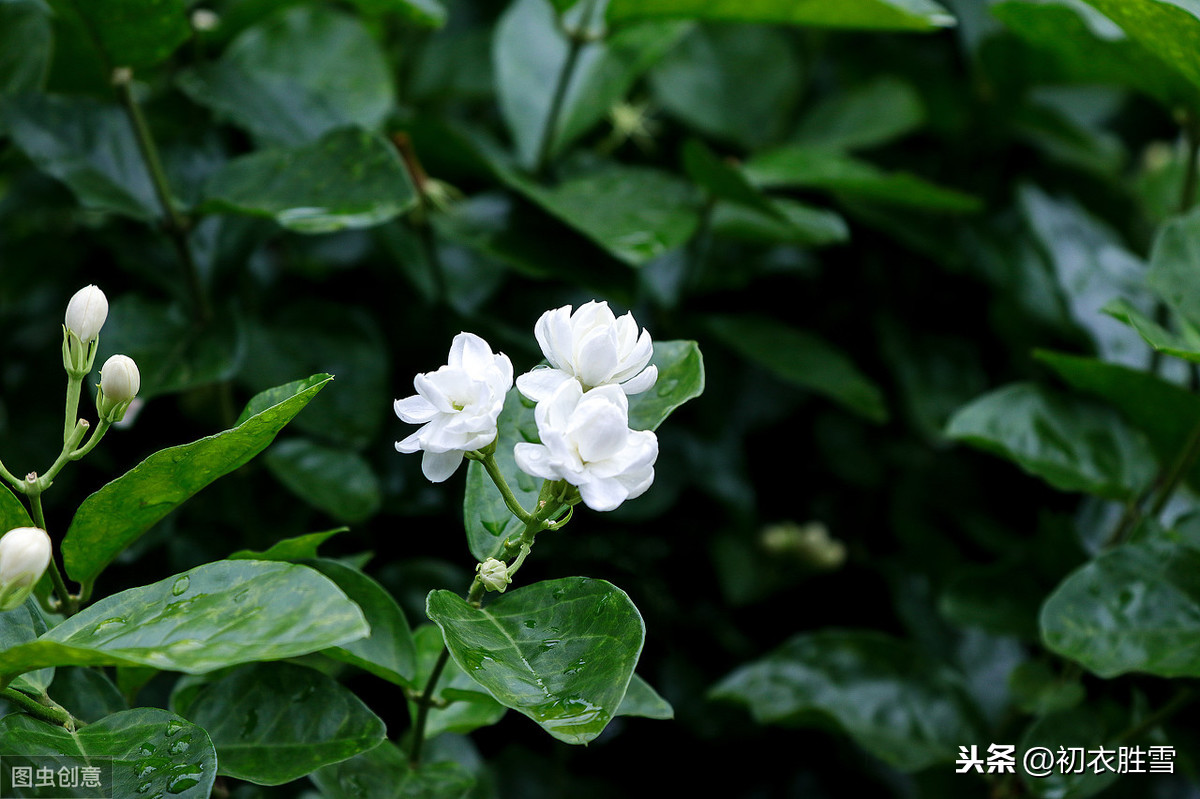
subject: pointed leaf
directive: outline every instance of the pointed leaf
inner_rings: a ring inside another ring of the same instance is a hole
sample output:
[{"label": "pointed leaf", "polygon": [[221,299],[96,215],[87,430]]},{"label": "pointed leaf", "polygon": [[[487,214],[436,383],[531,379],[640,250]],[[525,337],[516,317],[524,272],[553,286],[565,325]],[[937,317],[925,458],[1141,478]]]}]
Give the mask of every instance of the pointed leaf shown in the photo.
[{"label": "pointed leaf", "polygon": [[790,24],[819,27],[908,31],[928,31],[955,25],[954,18],[941,6],[929,0],[841,0],[833,4],[822,0],[611,0],[606,14],[609,21],[615,23],[638,19],[662,17],[717,20],[732,22],[756,22]]},{"label": "pointed leaf", "polygon": [[483,608],[474,608],[452,591],[432,591],[427,602],[427,614],[441,628],[454,661],[499,702],[531,718],[556,739],[573,744],[585,744],[597,737],[619,709],[640,654],[646,631],[639,612],[624,592],[604,581],[575,577],[537,583],[501,596]]}]

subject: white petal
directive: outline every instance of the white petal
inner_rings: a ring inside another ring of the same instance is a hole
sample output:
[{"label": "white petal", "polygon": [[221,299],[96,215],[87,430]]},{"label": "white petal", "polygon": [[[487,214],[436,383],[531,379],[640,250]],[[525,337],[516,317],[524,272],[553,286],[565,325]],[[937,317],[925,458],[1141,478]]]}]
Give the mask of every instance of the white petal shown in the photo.
[{"label": "white petal", "polygon": [[435,483],[439,483],[444,481],[454,474],[463,459],[463,452],[459,450],[437,453],[426,450],[422,459],[422,471],[426,478]]},{"label": "white petal", "polygon": [[395,443],[395,447],[398,452],[409,454],[413,453],[421,449],[421,440],[423,428],[404,439]]},{"label": "white petal", "polygon": [[624,449],[629,432],[626,416],[617,405],[605,401],[589,402],[585,399],[578,407],[572,418],[567,434],[574,442],[581,458],[586,462],[596,462],[609,459]]},{"label": "white petal", "polygon": [[580,495],[584,503],[590,508],[597,511],[611,511],[618,507],[628,496],[627,490],[619,481],[610,478],[590,481],[579,486]]},{"label": "white petal", "polygon": [[514,459],[518,467],[524,472],[533,476],[545,479],[560,479],[550,460],[548,450],[542,445],[525,442],[514,445]]},{"label": "white petal", "polygon": [[535,335],[548,362],[553,367],[570,371],[573,338],[570,319],[571,307],[569,305],[544,313],[535,327]]},{"label": "white petal", "polygon": [[414,395],[401,400],[395,400],[394,409],[397,416],[404,421],[411,424],[423,424],[431,419],[438,413],[438,409],[433,406],[426,398],[419,395]]},{"label": "white petal", "polygon": [[575,379],[571,375],[559,369],[544,367],[535,367],[534,369],[518,377],[516,383],[518,390],[526,397],[535,402],[541,402],[551,396],[564,381]]},{"label": "white petal", "polygon": [[619,362],[613,329],[606,327],[600,327],[589,331],[582,340],[576,342],[576,355],[575,372],[583,384],[588,387],[594,387],[608,383]]},{"label": "white petal", "polygon": [[648,390],[653,387],[657,380],[658,374],[658,370],[656,365],[651,365],[634,377],[620,384],[623,391],[628,395],[638,394]]},{"label": "white petal", "polygon": [[456,336],[453,340],[449,364],[453,366],[460,366],[473,380],[484,380],[494,364],[494,354],[486,341],[475,334],[463,332]]}]

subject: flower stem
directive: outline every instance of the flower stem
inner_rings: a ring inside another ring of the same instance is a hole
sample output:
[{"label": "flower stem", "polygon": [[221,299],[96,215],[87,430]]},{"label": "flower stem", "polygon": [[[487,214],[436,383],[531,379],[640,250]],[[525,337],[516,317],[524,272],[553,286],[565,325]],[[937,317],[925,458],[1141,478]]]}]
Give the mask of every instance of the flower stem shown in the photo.
[{"label": "flower stem", "polygon": [[64,431],[63,438],[64,444],[69,440],[78,420],[78,408],[83,378],[69,373],[68,380],[64,418]]},{"label": "flower stem", "polygon": [[518,520],[528,525],[533,521],[534,516],[522,507],[509,486],[495,459],[494,453],[486,453],[479,460],[500,492],[509,510]]},{"label": "flower stem", "polygon": [[427,721],[430,708],[434,702],[434,693],[437,684],[448,662],[450,656],[449,649],[443,645],[441,653],[421,694],[415,700],[418,706],[418,710],[413,731],[414,738],[409,759],[410,767],[415,770],[420,765]]},{"label": "flower stem", "polygon": [[46,704],[22,692],[9,687],[0,689],[0,698],[20,707],[32,716],[65,728],[73,733],[81,723],[73,717],[71,713],[47,697]]},{"label": "flower stem", "polygon": [[543,174],[548,166],[552,153],[555,137],[569,86],[583,48],[591,40],[586,29],[592,14],[593,0],[587,0],[582,9],[578,28],[566,30],[568,41],[568,49],[554,89],[538,148],[534,172],[539,175]]}]

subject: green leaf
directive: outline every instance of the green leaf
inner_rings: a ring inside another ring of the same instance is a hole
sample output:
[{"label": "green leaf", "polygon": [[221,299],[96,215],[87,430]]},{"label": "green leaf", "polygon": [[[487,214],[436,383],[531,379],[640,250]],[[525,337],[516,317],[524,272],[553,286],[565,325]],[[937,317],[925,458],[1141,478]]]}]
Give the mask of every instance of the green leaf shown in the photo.
[{"label": "green leaf", "polygon": [[826,150],[867,148],[882,145],[916,130],[924,124],[926,115],[920,96],[911,84],[892,76],[885,75],[865,84],[833,93],[802,115],[795,137],[799,143]]},{"label": "green leaf", "polygon": [[31,642],[0,650],[0,674],[17,674],[52,665],[137,665],[196,674],[253,661],[283,659],[346,644],[370,633],[360,609],[328,579],[308,567],[275,562],[243,561],[216,561],[147,586],[130,589],[102,599]]},{"label": "green leaf", "polygon": [[353,4],[367,14],[393,15],[417,24],[438,29],[446,23],[447,11],[441,0],[351,0]]},{"label": "green leaf", "polygon": [[326,650],[325,654],[356,666],[400,686],[413,685],[416,672],[416,651],[408,621],[395,599],[377,582],[362,572],[330,559],[314,559],[304,564],[319,571],[335,583],[363,611],[371,632],[365,637],[336,648]]},{"label": "green leaf", "polygon": [[630,20],[662,17],[715,20],[731,22],[756,22],[789,24],[819,27],[907,31],[930,31],[955,25],[955,20],[944,8],[930,0],[840,0],[836,4],[822,0],[610,0],[607,19],[614,24]]},{"label": "green leaf", "polygon": [[1097,675],[1108,679],[1131,671],[1165,677],[1199,676],[1200,668],[1200,552],[1168,542],[1149,540],[1124,545],[1104,553],[1068,576],[1043,605],[1040,622],[1043,641],[1049,649],[1075,661]]},{"label": "green leaf", "polygon": [[637,430],[655,430],[680,406],[703,393],[705,386],[704,362],[698,344],[693,341],[676,340],[655,342],[650,364],[658,368],[658,375],[655,385],[649,390],[629,398],[629,423],[631,428]]},{"label": "green leaf", "polygon": [[51,0],[55,13],[68,18],[80,18],[92,38],[96,41],[106,57],[105,61],[115,66],[124,66],[136,68],[151,67],[167,59],[192,33],[186,14],[185,0],[91,0],[81,3]]},{"label": "green leaf", "polygon": [[217,751],[220,774],[262,785],[278,785],[301,777],[321,767],[344,760],[378,746],[385,738],[385,725],[360,699],[333,679],[311,669],[288,663],[261,663],[242,667],[204,687],[183,711],[194,722],[207,730]]},{"label": "green leaf", "polygon": [[1178,71],[1195,85],[1200,87],[1200,10],[1192,0],[1085,0],[1117,24],[1134,40]]},{"label": "green leaf", "polygon": [[786,198],[774,198],[771,203],[786,221],[781,221],[774,215],[769,216],[749,208],[722,202],[715,206],[711,219],[711,228],[717,235],[755,243],[792,244],[808,247],[820,247],[843,242],[849,240],[849,229],[845,221],[838,213],[822,208],[817,208]]},{"label": "green leaf", "polygon": [[192,99],[251,133],[262,144],[297,146],[309,144],[336,129],[351,126],[377,131],[396,102],[390,72],[383,53],[363,24],[353,16],[320,4],[303,4],[286,9],[241,32],[218,61],[203,63],[180,74],[178,84]]},{"label": "green leaf", "polygon": [[4,0],[0,5],[0,96],[38,90],[43,85],[51,58],[53,39],[50,10],[42,0]]},{"label": "green leaf", "polygon": [[873,421],[882,423],[889,417],[882,394],[876,385],[864,376],[844,354],[816,336],[765,317],[747,316],[715,316],[708,319],[709,330],[724,344],[742,356],[766,369],[788,383],[818,392]]},{"label": "green leaf", "polygon": [[1167,329],[1124,300],[1114,300],[1103,308],[1104,313],[1126,324],[1156,351],[1171,355],[1192,362],[1200,362],[1200,329],[1174,314],[1174,319],[1178,332]]},{"label": "green leaf", "polygon": [[[136,708],[111,715],[71,732],[21,714],[9,715],[0,720],[0,754],[7,768],[17,763],[17,758],[54,758],[61,757],[111,760],[111,782],[102,781],[111,795],[120,797],[167,795],[188,799],[206,799],[210,794],[217,771],[216,752],[205,730],[173,714],[159,708]],[[80,765],[76,761],[62,761],[65,766]]]},{"label": "green leaf", "polygon": [[647,167],[607,164],[597,170],[567,179],[552,187],[542,186],[509,170],[497,170],[503,181],[547,212],[586,236],[619,260],[636,267],[686,243],[697,229],[700,221],[700,199],[692,186],[671,173]]},{"label": "green leaf", "polygon": [[153,187],[128,120],[119,107],[83,97],[63,97],[39,94],[0,97],[0,116],[14,142],[39,169],[66,184],[84,208],[123,215],[147,222],[157,219],[158,206]]},{"label": "green leaf", "polygon": [[1183,216],[1172,219],[1160,227],[1151,252],[1149,268],[1146,277],[1147,285],[1174,310],[1192,325],[1200,325],[1200,244],[1196,241],[1200,233],[1200,209]]},{"label": "green leaf", "polygon": [[1086,691],[1078,679],[1068,679],[1044,662],[1031,660],[1020,664],[1009,675],[1008,686],[1017,707],[1023,712],[1040,716],[1063,711],[1077,706],[1086,699]]},{"label": "green leaf", "polygon": [[423,764],[418,770],[412,770],[407,757],[393,744],[386,741],[377,747],[342,763],[325,767],[309,776],[326,799],[466,799],[476,780],[462,765],[453,761]]},{"label": "green leaf", "polygon": [[[1091,358],[1040,350],[1033,353],[1038,360],[1046,364],[1073,388],[1103,400],[1116,409],[1146,436],[1162,464],[1172,464],[1200,416],[1200,396],[1180,386],[1162,379],[1148,372]],[[1191,483],[1200,486],[1200,467],[1190,473]]]},{"label": "green leaf", "polygon": [[[49,692],[51,699],[68,709],[78,719],[90,724],[110,715],[129,710],[129,705],[119,689],[100,669],[83,667],[68,667],[56,670],[55,678]],[[157,674],[157,670],[147,670],[152,674]]]},{"label": "green leaf", "polygon": [[[1104,748],[1114,751],[1120,743],[1106,729],[1105,718],[1092,707],[1078,707],[1051,713],[1033,721],[1023,735],[1017,749],[1023,753],[1034,747],[1044,747],[1057,754],[1064,746],[1081,747],[1085,753]],[[1074,767],[1060,766],[1044,777],[1034,777],[1021,769],[1022,781],[1033,795],[1050,799],[1062,798],[1079,799],[1095,794],[1112,784],[1119,777],[1115,771],[1103,769],[1097,771],[1086,767],[1087,760]]]},{"label": "green leaf", "polygon": [[1127,425],[1112,409],[1048,391],[1032,384],[1016,383],[984,395],[958,411],[948,423],[946,435],[1012,461],[1029,473],[1041,478],[1059,490],[1086,492],[1110,499],[1132,500],[1155,478],[1155,457],[1146,439]]},{"label": "green leaf", "polygon": [[286,148],[264,150],[235,158],[219,170],[206,185],[203,210],[272,218],[287,230],[312,234],[375,226],[395,218],[416,203],[416,193],[407,171],[395,150],[384,138],[360,129],[344,128],[329,132],[313,143]]},{"label": "green leaf", "polygon": [[747,149],[763,146],[784,138],[803,90],[807,68],[799,52],[784,31],[766,26],[709,24],[696,26],[648,73],[655,100],[673,116],[702,133]]},{"label": "green leaf", "polygon": [[62,543],[64,565],[71,579],[90,584],[116,556],[174,509],[218,478],[239,468],[268,446],[277,434],[332,378],[323,374],[315,375],[297,386],[293,395],[247,419],[235,427],[192,443],[169,448],[151,455],[136,467],[86,498],[77,511]]},{"label": "green leaf", "polygon": [[24,505],[5,483],[0,482],[0,534],[19,527],[28,527],[34,525]]},{"label": "green leaf", "polygon": [[442,590],[430,592],[426,613],[441,628],[454,661],[502,704],[530,717],[557,740],[582,745],[596,738],[615,715],[623,699],[641,651],[646,631],[640,615],[626,593],[604,581],[577,577],[541,582],[504,594],[483,608],[474,608],[456,594]]},{"label": "green leaf", "polygon": [[1182,76],[1160,59],[1157,51],[1149,50],[1126,36],[1116,24],[1079,0],[1005,0],[990,5],[989,11],[1011,30],[1039,51],[1048,55],[1047,78],[1056,82],[1070,82],[1088,85],[1113,84],[1128,86],[1150,95],[1169,107],[1184,102],[1194,102],[1195,91]]},{"label": "green leaf", "polygon": [[334,535],[348,531],[349,527],[341,527],[332,530],[298,536],[281,540],[264,551],[240,550],[228,556],[229,560],[299,561],[318,558],[318,547]]},{"label": "green leaf", "polygon": [[[554,98],[571,48],[553,7],[545,0],[516,0],[500,17],[494,34],[492,52],[500,110],[512,134],[519,162],[527,169],[537,168]],[[547,156],[553,157],[603,118],[614,104],[622,100],[639,76],[673,46],[685,29],[681,24],[657,22],[629,27],[581,46],[571,69],[570,79],[565,87]],[[569,25],[587,25],[586,21],[570,21]]]},{"label": "green leaf", "polygon": [[267,451],[263,461],[279,481],[300,498],[340,521],[357,522],[373,516],[378,510],[382,502],[381,490],[378,479],[365,459],[353,451],[322,445],[308,439],[295,438],[278,442]]},{"label": "green leaf", "polygon": [[980,211],[982,203],[975,197],[930,183],[916,176],[902,172],[886,173],[870,164],[834,150],[818,148],[803,144],[789,144],[757,154],[746,163],[745,174],[756,185],[766,187],[809,188],[828,191],[839,197],[883,204],[906,206],[942,212],[966,213]]},{"label": "green leaf", "polygon": [[[431,707],[428,712],[425,730],[425,739],[432,739],[443,733],[467,734],[474,730],[497,723],[507,713],[507,708],[499,703],[450,659],[445,666],[434,693],[435,698],[447,702],[443,707]],[[417,670],[414,684],[423,687],[427,685],[434,667],[445,647],[441,631],[436,625],[426,624],[417,629],[414,634],[417,651]],[[418,712],[416,703],[409,699],[408,708],[414,723]]]},{"label": "green leaf", "polygon": [[[47,623],[34,597],[29,597],[22,606],[0,613],[0,652],[35,640],[49,629]],[[55,669],[51,667],[19,675],[10,685],[31,695],[44,694],[55,677]]]},{"label": "green leaf", "polygon": [[616,715],[625,716],[635,716],[663,720],[674,719],[674,708],[663,698],[643,679],[635,674],[631,680],[627,692],[620,705]]},{"label": "green leaf", "polygon": [[954,760],[961,742],[980,740],[984,737],[981,721],[960,676],[907,643],[876,632],[831,630],[795,636],[770,655],[735,671],[711,689],[711,697],[743,703],[760,723],[803,727],[831,720],[863,748],[900,770],[913,771]]},{"label": "green leaf", "polygon": [[698,139],[689,139],[682,148],[683,167],[688,176],[712,198],[722,200],[754,210],[783,222],[788,220],[771,200],[755,187],[736,164],[721,159]]}]

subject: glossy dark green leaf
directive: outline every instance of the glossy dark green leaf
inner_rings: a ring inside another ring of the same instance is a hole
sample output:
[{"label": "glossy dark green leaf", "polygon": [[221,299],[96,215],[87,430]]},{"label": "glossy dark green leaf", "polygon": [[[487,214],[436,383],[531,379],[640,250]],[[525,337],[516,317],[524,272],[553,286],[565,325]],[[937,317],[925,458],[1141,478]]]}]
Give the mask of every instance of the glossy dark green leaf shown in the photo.
[{"label": "glossy dark green leaf", "polygon": [[830,719],[866,750],[900,770],[913,771],[954,760],[963,741],[977,741],[985,737],[979,717],[960,676],[909,643],[879,633],[863,631],[831,630],[796,636],[768,656],[738,669],[712,688],[711,697],[743,703],[760,723],[804,726]]},{"label": "glossy dark green leaf", "polygon": [[117,104],[105,104],[89,98],[34,94],[0,98],[0,116],[14,142],[38,168],[66,184],[84,208],[129,216],[144,221],[156,219],[159,208],[150,179],[128,120]]},{"label": "glossy dark green leaf", "polygon": [[[1074,764],[1054,768],[1049,775],[1033,777],[1018,768],[1023,781],[1032,795],[1049,799],[1081,799],[1099,792],[1117,780],[1119,775],[1112,769],[1088,767],[1095,755],[1091,753],[1103,747],[1114,752],[1118,744],[1106,730],[1103,716],[1094,709],[1086,706],[1054,712],[1034,720],[1020,740],[1017,751],[1024,752],[1035,747],[1046,747],[1058,756],[1063,747],[1081,747],[1083,753],[1089,753],[1082,763],[1076,760]],[[1067,757],[1084,758],[1083,754],[1075,755],[1068,752]]]},{"label": "glossy dark green leaf", "polygon": [[[429,708],[424,737],[431,739],[443,733],[467,734],[476,729],[497,724],[508,711],[469,676],[451,659],[445,666],[434,693],[435,697],[446,702],[445,706]],[[413,684],[422,688],[427,685],[433,669],[445,647],[441,631],[436,625],[426,624],[414,631],[417,653],[417,675]],[[418,707],[410,698],[408,705],[410,716],[415,722]]]},{"label": "glossy dark green leaf", "polygon": [[475,783],[475,778],[461,765],[455,762],[425,763],[417,770],[412,770],[407,757],[393,744],[386,741],[377,747],[344,762],[325,767],[309,776],[326,799],[465,799]]},{"label": "glossy dark green leaf", "polygon": [[325,650],[325,654],[345,662],[350,663],[393,683],[403,686],[412,685],[416,674],[416,649],[407,619],[394,598],[377,581],[359,571],[329,558],[306,561],[307,565],[319,571],[335,583],[362,610],[371,632],[365,637],[336,648]]},{"label": "glossy dark green leaf", "polygon": [[1195,631],[1200,624],[1200,552],[1169,542],[1151,540],[1127,544],[1105,553],[1072,573],[1044,603],[1041,615],[1042,638],[1049,649],[1076,662],[1105,679],[1134,671],[1167,677],[1200,676],[1200,652]]},{"label": "glossy dark green leaf", "polygon": [[423,26],[437,28],[446,23],[447,11],[444,4],[439,0],[352,0],[354,5],[368,14],[393,15]]},{"label": "glossy dark green leaf", "polygon": [[1192,325],[1200,325],[1200,243],[1196,242],[1200,234],[1200,211],[1194,211],[1186,215],[1172,219],[1160,227],[1152,249],[1149,268],[1146,277],[1147,284],[1157,295]]},{"label": "glossy dark green leaf", "polygon": [[348,531],[349,527],[342,527],[331,530],[317,533],[312,533],[281,540],[264,551],[240,550],[230,555],[229,560],[248,559],[253,560],[296,561],[317,558],[319,546],[334,535]]},{"label": "glossy dark green leaf", "polygon": [[745,148],[754,148],[775,142],[783,137],[802,91],[806,67],[799,53],[783,31],[769,26],[708,24],[696,26],[648,73],[656,101],[674,117],[703,133]]},{"label": "glossy dark green leaf", "polygon": [[1154,478],[1156,470],[1154,453],[1143,436],[1128,426],[1118,413],[1109,408],[1064,395],[1056,394],[1029,383],[1016,383],[984,395],[958,411],[948,424],[945,435],[1012,461],[1029,473],[1039,477],[1062,491],[1080,491],[1111,499],[1130,499],[1137,496]]},{"label": "glossy dark green leaf", "polygon": [[886,421],[888,414],[881,391],[853,365],[847,356],[817,336],[766,317],[747,316],[715,316],[708,319],[709,330],[725,345],[747,359],[761,366],[786,382],[820,393],[875,422]]},{"label": "glossy dark green leaf", "polygon": [[1200,40],[1200,10],[1188,0],[1084,0],[1122,28],[1134,40],[1178,71],[1195,85],[1200,87],[1200,51],[1196,48]]},{"label": "glossy dark green leaf", "polygon": [[[217,771],[217,755],[205,730],[167,711],[156,708],[136,708],[105,717],[74,732],[19,714],[0,718],[0,757],[5,758],[6,767],[16,764],[17,758],[86,758],[99,760],[104,768],[111,758],[111,775],[102,774],[101,781],[114,797],[169,795],[187,799],[206,799],[210,794]],[[63,766],[79,766],[79,760],[63,760]],[[105,784],[103,776],[109,776],[111,783]]]},{"label": "glossy dark green leaf", "polygon": [[366,636],[370,631],[360,609],[331,581],[308,567],[276,562],[246,561],[217,561],[144,587],[130,589],[100,600],[32,641],[0,650],[0,674],[16,674],[54,665],[134,665],[197,674],[247,662],[282,659],[342,645]]},{"label": "glossy dark green leaf", "polygon": [[[386,60],[370,33],[357,18],[324,5],[304,4],[284,9],[240,33],[218,61],[199,64],[178,76],[179,84],[191,98],[253,134],[261,143],[294,146],[309,144],[337,128],[355,126],[370,130],[378,129],[394,103],[394,91]],[[306,53],[304,58],[295,58],[298,52]]]},{"label": "glossy dark green leaf", "polygon": [[543,186],[509,171],[501,175],[505,182],[553,216],[585,235],[617,259],[636,267],[686,243],[700,225],[700,199],[694,187],[669,172],[647,167],[609,164],[595,171],[570,178],[552,187]]},{"label": "glossy dark green leaf", "polygon": [[736,164],[720,158],[698,139],[691,139],[684,143],[682,151],[683,166],[688,176],[712,198],[747,207],[783,222],[788,221],[771,200],[755,187]]},{"label": "glossy dark green leaf", "polygon": [[1030,660],[1021,664],[1009,674],[1008,685],[1017,707],[1024,712],[1040,716],[1067,710],[1080,704],[1086,697],[1086,690],[1078,680],[1067,678],[1042,661]]},{"label": "glossy dark green leaf", "polygon": [[329,132],[313,143],[288,148],[270,149],[242,156],[226,164],[206,185],[206,210],[271,218],[286,229],[302,233],[327,233],[331,231],[376,226],[396,217],[416,203],[416,194],[407,171],[395,150],[384,138],[360,129],[344,128]]},{"label": "glossy dark green leaf", "polygon": [[1192,362],[1200,362],[1200,329],[1175,315],[1173,319],[1175,329],[1168,329],[1124,300],[1115,300],[1103,307],[1104,313],[1124,323],[1155,351],[1167,354]]},{"label": "glossy dark green leaf", "polygon": [[[500,108],[511,132],[519,162],[528,169],[537,167],[559,79],[568,59],[569,43],[553,7],[545,0],[517,0],[501,15],[493,39],[493,62]],[[584,45],[575,59],[546,155],[553,156],[603,118],[613,105],[623,99],[637,78],[674,44],[684,29],[680,24],[656,22],[629,27]],[[591,26],[574,14],[566,24]]]},{"label": "glossy dark green leaf", "polygon": [[277,443],[269,449],[264,457],[265,463],[278,480],[300,498],[340,521],[357,522],[371,517],[380,507],[382,500],[379,481],[366,460],[353,451],[323,445],[308,439],[294,438]]},{"label": "glossy dark green leaf", "polygon": [[94,42],[103,51],[106,61],[115,67],[124,66],[137,68],[154,66],[169,57],[191,34],[185,0],[89,0],[83,3],[69,2],[65,0],[50,0],[57,14],[81,18]]},{"label": "glossy dark green leaf", "polygon": [[90,495],[79,507],[62,543],[62,551],[66,572],[79,582],[92,582],[115,557],[171,511],[218,478],[239,468],[268,446],[279,432],[332,378],[322,373],[294,386],[294,393],[230,429],[189,444],[168,448],[152,455],[133,469]]},{"label": "glossy dark green leaf", "polygon": [[742,22],[777,23],[819,27],[909,31],[929,31],[954,25],[954,19],[943,7],[929,0],[843,0],[835,4],[813,0],[611,0],[606,17],[613,23],[636,19],[667,17]]},{"label": "glossy dark green leaf", "polygon": [[[1067,383],[1074,388],[1103,400],[1115,408],[1146,436],[1162,464],[1169,464],[1174,461],[1192,429],[1200,418],[1200,396],[1179,385],[1164,380],[1148,372],[1103,361],[1098,359],[1046,351],[1036,351],[1035,357],[1050,367]],[[1200,485],[1200,470],[1194,469],[1190,476],[1191,483]]]},{"label": "glossy dark green leaf", "polygon": [[1010,29],[1048,57],[1047,77],[1059,81],[1086,84],[1114,84],[1131,86],[1170,106],[1194,96],[1195,91],[1182,76],[1163,61],[1158,53],[1127,37],[1115,23],[1085,4],[1068,0],[1045,2],[1033,0],[1005,0],[991,5],[989,10]]},{"label": "glossy dark green leaf", "polygon": [[938,186],[908,173],[887,173],[870,164],[834,150],[790,144],[757,154],[746,163],[745,172],[751,181],[763,187],[798,187],[828,191],[837,196],[863,201],[914,207],[932,211],[966,213],[980,210],[982,206],[978,199],[962,192]]},{"label": "glossy dark green leaf", "polygon": [[19,527],[34,526],[22,501],[4,484],[0,482],[0,528],[5,532]]},{"label": "glossy dark green leaf", "polygon": [[650,364],[658,368],[658,376],[655,384],[649,391],[629,397],[629,425],[636,430],[656,430],[678,408],[688,401],[701,395],[705,387],[705,375],[703,358],[697,343],[693,341],[676,340],[655,342]]},{"label": "glossy dark green leaf", "polygon": [[747,207],[722,202],[716,205],[711,216],[711,228],[716,235],[754,243],[793,244],[808,247],[820,247],[848,241],[850,234],[846,221],[837,213],[827,209],[814,207],[788,198],[779,198],[772,201],[775,210],[784,216],[783,222],[774,214],[768,215]]},{"label": "glossy dark green leaf", "polygon": [[385,739],[385,725],[359,698],[336,681],[314,670],[287,663],[262,663],[242,667],[202,688],[184,711],[193,722],[207,730],[217,751],[219,773],[262,785],[278,785],[301,777],[323,766],[346,760],[379,745]]},{"label": "glossy dark green leaf", "polygon": [[643,679],[635,674],[631,680],[627,691],[617,711],[617,715],[624,716],[634,716],[663,720],[674,719],[674,708],[662,697]]},{"label": "glossy dark green leaf", "polygon": [[[90,724],[110,715],[129,710],[129,705],[119,689],[104,673],[102,669],[82,667],[67,667],[56,670],[54,681],[49,690],[50,698],[69,710],[74,717]],[[150,674],[157,674],[156,670],[150,669]]]},{"label": "glossy dark green leaf", "polygon": [[808,146],[825,149],[851,149],[871,147],[885,144],[919,128],[926,121],[926,113],[920,96],[911,84],[893,76],[883,76],[863,85],[832,94],[803,114],[796,132],[796,140]]},{"label": "glossy dark green leaf", "polygon": [[42,0],[8,0],[0,3],[0,96],[41,89],[49,65],[53,38],[50,9]]},{"label": "glossy dark green leaf", "polygon": [[474,608],[452,591],[432,591],[427,602],[427,614],[441,628],[454,661],[499,702],[531,718],[552,736],[567,743],[584,744],[596,738],[616,713],[626,693],[644,641],[645,629],[640,615],[626,593],[604,581],[576,577],[541,582],[506,593],[481,608]]},{"label": "glossy dark green leaf", "polygon": [[1153,298],[1145,287],[1145,264],[1131,253],[1114,230],[1069,198],[1051,195],[1037,187],[1025,185],[1019,190],[1019,203],[1023,216],[1045,255],[1071,317],[1077,326],[1092,338],[1099,354],[1108,360],[1140,369],[1148,362],[1149,351],[1139,335],[1101,311],[1115,298],[1123,297],[1143,313],[1153,315]]},{"label": "glossy dark green leaf", "polygon": [[[20,607],[0,613],[0,651],[31,642],[47,631],[48,625],[34,598],[30,597]],[[55,677],[56,670],[51,667],[19,675],[11,684],[12,687],[32,695],[44,694]]]}]

